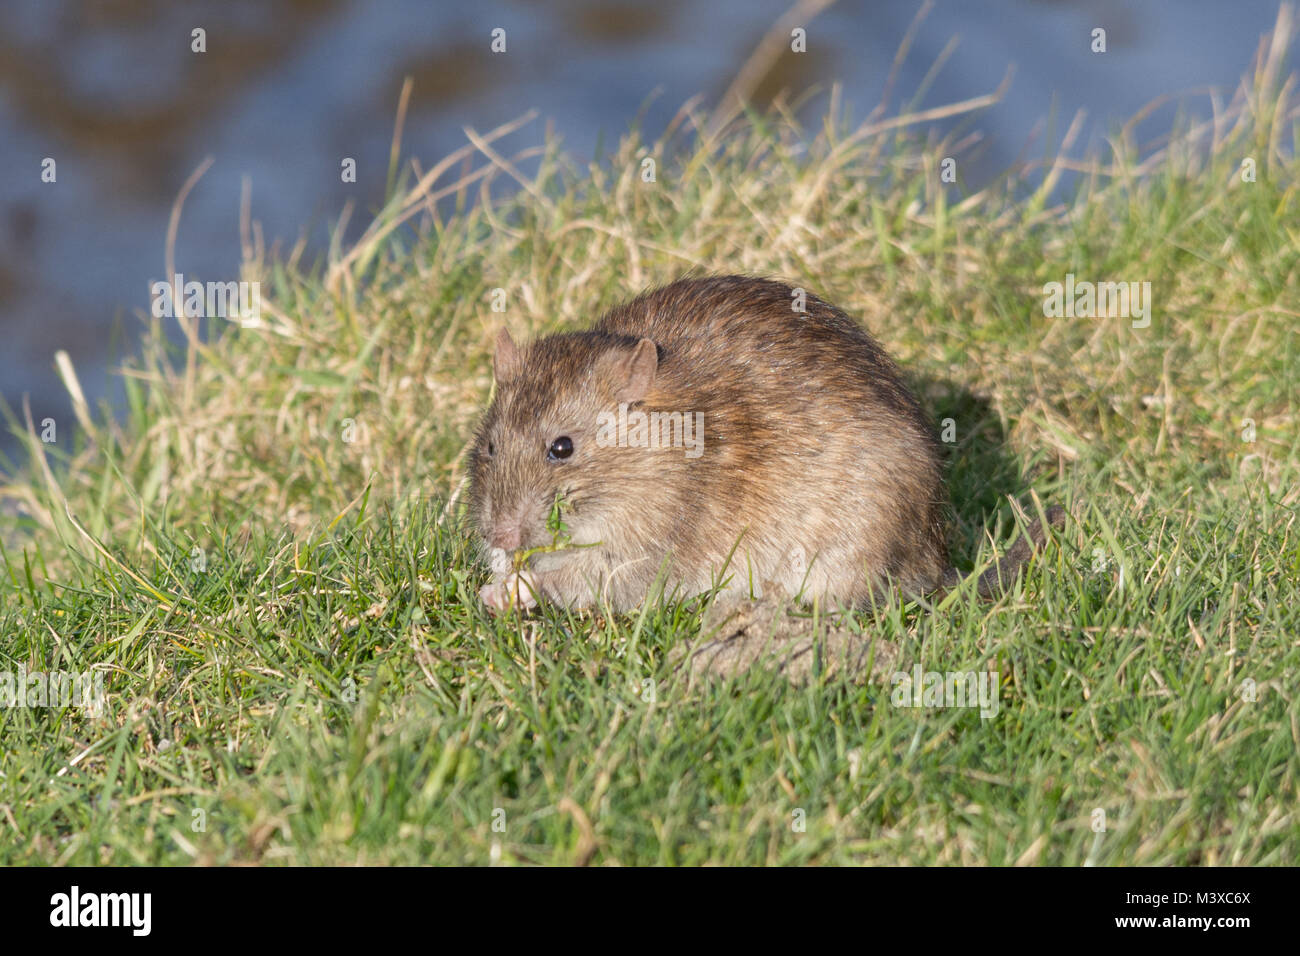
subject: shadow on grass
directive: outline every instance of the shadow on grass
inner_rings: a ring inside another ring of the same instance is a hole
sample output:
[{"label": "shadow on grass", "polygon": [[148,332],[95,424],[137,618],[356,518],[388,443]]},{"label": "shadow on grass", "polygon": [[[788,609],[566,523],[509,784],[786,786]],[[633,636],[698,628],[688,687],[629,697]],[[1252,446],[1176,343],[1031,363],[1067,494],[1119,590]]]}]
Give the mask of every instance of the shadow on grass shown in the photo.
[{"label": "shadow on grass", "polygon": [[951,563],[963,570],[971,568],[987,532],[995,532],[1000,517],[1012,520],[1012,509],[1006,498],[1010,496],[1032,511],[1029,495],[1033,477],[1022,470],[1017,457],[1007,448],[1007,435],[997,414],[987,399],[948,379],[907,373],[907,384],[918,397],[941,440],[940,449],[948,498],[949,551]]}]

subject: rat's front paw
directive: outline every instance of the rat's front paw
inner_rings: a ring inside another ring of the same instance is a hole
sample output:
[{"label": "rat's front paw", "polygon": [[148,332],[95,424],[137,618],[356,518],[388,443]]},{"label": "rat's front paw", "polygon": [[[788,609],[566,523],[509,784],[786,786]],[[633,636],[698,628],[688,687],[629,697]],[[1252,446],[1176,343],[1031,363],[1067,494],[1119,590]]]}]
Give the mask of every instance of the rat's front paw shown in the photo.
[{"label": "rat's front paw", "polygon": [[519,573],[512,573],[500,579],[490,582],[479,591],[480,598],[493,614],[504,614],[513,606],[522,611],[533,610],[537,605],[541,591],[535,578],[526,571]]}]

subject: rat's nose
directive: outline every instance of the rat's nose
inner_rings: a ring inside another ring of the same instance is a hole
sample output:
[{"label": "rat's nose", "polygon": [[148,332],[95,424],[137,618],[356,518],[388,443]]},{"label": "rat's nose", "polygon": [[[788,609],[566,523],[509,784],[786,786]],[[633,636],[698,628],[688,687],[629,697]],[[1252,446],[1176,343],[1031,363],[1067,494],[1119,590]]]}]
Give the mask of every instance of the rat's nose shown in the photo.
[{"label": "rat's nose", "polygon": [[489,542],[493,548],[500,548],[508,552],[517,550],[521,543],[521,531],[520,524],[516,522],[499,522],[493,527]]}]

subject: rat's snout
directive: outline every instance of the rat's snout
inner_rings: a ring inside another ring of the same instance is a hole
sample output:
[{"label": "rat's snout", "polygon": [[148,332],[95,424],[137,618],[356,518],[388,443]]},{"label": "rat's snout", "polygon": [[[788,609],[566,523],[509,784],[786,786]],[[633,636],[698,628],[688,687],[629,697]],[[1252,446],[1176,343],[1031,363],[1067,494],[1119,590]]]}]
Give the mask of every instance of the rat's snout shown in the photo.
[{"label": "rat's snout", "polygon": [[508,553],[519,550],[523,546],[524,532],[524,514],[525,508],[521,505],[513,507],[495,508],[489,510],[486,532],[487,542],[490,548],[500,548]]},{"label": "rat's snout", "polygon": [[508,552],[518,550],[521,544],[522,535],[521,524],[517,519],[514,520],[499,520],[494,523],[490,530],[488,542],[492,548],[500,548]]}]

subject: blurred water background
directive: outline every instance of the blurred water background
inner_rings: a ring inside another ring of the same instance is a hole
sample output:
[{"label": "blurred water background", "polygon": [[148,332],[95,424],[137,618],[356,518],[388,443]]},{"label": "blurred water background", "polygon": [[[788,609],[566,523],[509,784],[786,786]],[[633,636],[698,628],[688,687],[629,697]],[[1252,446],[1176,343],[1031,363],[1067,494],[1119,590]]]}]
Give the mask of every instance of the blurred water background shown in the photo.
[{"label": "blurred water background", "polygon": [[[36,422],[49,415],[68,429],[73,421],[52,361],[56,349],[69,351],[90,400],[113,395],[106,373],[116,358],[133,349],[149,305],[149,283],[164,278],[163,254],[171,206],[187,176],[209,155],[215,162],[187,200],[176,247],[177,271],[204,280],[237,278],[241,181],[250,178],[252,215],[283,250],[305,237],[310,257],[322,253],[345,202],[354,201],[353,231],[359,231],[383,199],[396,107],[405,76],[414,78],[402,149],[426,168],[464,143],[463,125],[484,132],[535,107],[542,118],[508,140],[511,151],[541,142],[547,121],[579,162],[616,141],[643,108],[641,126],[653,138],[692,95],[715,105],[765,32],[788,10],[791,0],[740,0],[627,2],[491,0],[199,0],[0,0],[0,396],[15,409],[28,395]],[[964,184],[973,189],[1020,158],[1047,154],[1079,108],[1088,114],[1076,151],[1101,145],[1106,134],[1158,95],[1187,93],[1145,122],[1152,139],[1168,129],[1174,110],[1209,116],[1208,86],[1229,97],[1278,14],[1275,0],[938,0],[920,25],[896,84],[893,105],[908,101],[939,60],[943,61],[918,107],[936,106],[991,92],[1014,63],[1014,80],[1001,102],[980,114],[973,125],[985,133],[975,167],[963,167]],[[860,120],[879,102],[895,53],[921,5],[919,0],[840,0],[808,23],[808,53],[781,55],[754,99],[841,82],[844,102]],[[356,184],[340,182],[340,160],[349,155],[359,163]],[[491,30],[506,29],[507,53],[490,53]],[[191,53],[191,29],[205,28],[207,53]],[[1092,29],[1107,30],[1107,53],[1090,51]],[[57,160],[57,183],[40,181],[44,157]],[[805,117],[815,122],[827,98],[814,97]]]}]

